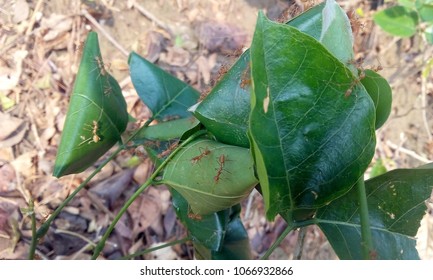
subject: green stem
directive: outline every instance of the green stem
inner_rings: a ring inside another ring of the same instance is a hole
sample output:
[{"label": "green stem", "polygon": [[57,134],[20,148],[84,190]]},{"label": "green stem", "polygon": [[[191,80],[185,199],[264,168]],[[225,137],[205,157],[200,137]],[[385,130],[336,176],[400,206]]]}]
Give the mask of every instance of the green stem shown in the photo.
[{"label": "green stem", "polygon": [[141,185],[139,189],[133,194],[123,206],[110,224],[109,228],[107,230],[101,239],[98,243],[93,254],[92,259],[96,259],[105,246],[106,241],[113,230],[115,226],[120,219],[122,215],[126,212],[129,207],[135,200],[154,180],[166,165],[174,156],[179,150],[185,146],[198,137],[206,133],[206,131],[198,131],[192,135],[187,139],[176,149],[167,157],[165,161],[161,163],[161,164],[154,172],[145,183]]},{"label": "green stem", "polygon": [[41,226],[38,230],[36,234],[36,236],[37,240],[38,240],[44,236],[47,232],[52,222],[60,213],[63,209],[76,195],[79,191],[81,191],[94,176],[101,171],[104,166],[109,162],[120,152],[124,149],[124,146],[121,146],[111,155],[96,169],[85,180],[62,202],[50,216]]},{"label": "green stem", "polygon": [[36,220],[34,208],[34,203],[32,198],[30,198],[29,204],[29,208],[31,219],[31,226],[32,236],[29,253],[28,259],[33,261],[35,254],[37,242],[36,231]]},{"label": "green stem", "polygon": [[288,234],[289,233],[295,228],[293,225],[288,225],[284,231],[283,232],[271,246],[261,258],[261,260],[265,260],[269,258],[269,257],[273,252],[280,244]]},{"label": "green stem", "polygon": [[363,255],[366,260],[372,259],[372,256],[374,252],[373,244],[370,225],[369,218],[367,198],[365,188],[364,180],[362,178],[357,182],[356,186],[358,190],[358,197],[360,205],[360,210],[361,232],[361,237],[362,241],[361,244]]},{"label": "green stem", "polygon": [[[66,198],[56,209],[50,216],[41,226],[33,236],[32,241],[32,245],[34,242],[34,246],[31,246],[30,249],[29,256],[34,256],[35,251],[37,242],[46,234],[53,221],[60,213],[67,204],[76,196],[79,191],[84,188],[91,179],[98,173],[118,154],[125,149],[125,145],[120,145],[116,151],[104,161],[100,165],[97,169],[80,184],[77,189]],[[149,124],[154,120],[151,117],[145,124],[128,138],[125,142],[126,144],[130,141],[143,129],[149,126]]]},{"label": "green stem", "polygon": [[177,244],[181,244],[186,242],[190,240],[190,238],[188,237],[182,239],[173,241],[162,245],[147,249],[137,252],[133,254],[128,255],[121,258],[122,260],[134,258],[138,256],[144,255],[160,249],[173,246]]}]

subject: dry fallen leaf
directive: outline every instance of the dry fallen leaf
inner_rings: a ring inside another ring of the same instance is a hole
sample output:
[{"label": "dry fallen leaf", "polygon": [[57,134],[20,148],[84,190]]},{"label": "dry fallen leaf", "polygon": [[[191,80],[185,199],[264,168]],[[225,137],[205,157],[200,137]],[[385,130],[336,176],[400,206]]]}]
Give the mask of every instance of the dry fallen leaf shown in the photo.
[{"label": "dry fallen leaf", "polygon": [[186,66],[190,61],[190,53],[184,49],[179,47],[173,46],[175,47],[167,47],[167,53],[162,53],[160,56],[160,61],[161,61],[173,66],[182,67]]},{"label": "dry fallen leaf", "polygon": [[[153,259],[158,260],[174,260],[178,259],[178,257],[175,251],[170,247],[167,247],[151,252]],[[159,246],[165,245],[167,243],[154,243],[156,244],[152,244],[150,248],[153,248]]]},{"label": "dry fallen leaf", "polygon": [[9,147],[17,144],[22,141],[26,132],[28,128],[27,123],[22,120],[18,118],[12,117],[8,114],[0,112],[0,123],[2,124],[2,128],[0,131],[0,148]]},{"label": "dry fallen leaf", "polygon": [[197,36],[199,40],[203,47],[207,49],[211,52],[219,52],[223,54],[227,54],[231,55],[237,50],[241,48],[246,44],[247,36],[246,32],[234,26],[227,23],[220,22],[208,20],[203,22],[198,23],[197,30]]},{"label": "dry fallen leaf", "polygon": [[22,72],[22,63],[24,59],[27,55],[29,51],[23,50],[18,50],[13,53],[13,60],[14,64],[15,64],[13,69],[6,67],[0,67],[0,91],[4,91],[13,89],[17,86]]},{"label": "dry fallen leaf", "polygon": [[73,20],[72,18],[64,15],[55,14],[51,14],[48,18],[43,18],[41,22],[41,26],[42,28],[47,30],[45,35],[43,36],[43,40],[46,41],[50,41],[55,39],[59,37],[68,31],[71,30],[72,26]]},{"label": "dry fallen leaf", "polygon": [[133,233],[132,237],[135,238],[138,233],[142,232],[150,226],[157,219],[161,217],[161,213],[159,197],[158,198],[159,193],[157,189],[151,188],[150,189],[133,202],[133,204],[127,209],[130,215],[133,222]]},{"label": "dry fallen leaf", "polygon": [[0,169],[0,193],[2,192],[6,192],[14,190],[16,187],[16,178],[15,171],[12,165],[8,164],[4,164]]},{"label": "dry fallen leaf", "polygon": [[12,161],[11,163],[14,168],[16,172],[18,172],[27,178],[35,174],[34,166],[34,162],[33,159],[37,156],[37,152],[38,151],[35,150],[22,154]]},{"label": "dry fallen leaf", "polygon": [[13,14],[13,18],[12,19],[14,23],[19,23],[25,20],[26,20],[29,15],[30,11],[29,4],[24,0],[17,0],[15,2]]},{"label": "dry fallen leaf", "polygon": [[110,208],[114,203],[126,189],[129,186],[132,179],[133,169],[127,169],[99,183],[90,189],[90,192],[94,193],[103,198],[108,202]]}]

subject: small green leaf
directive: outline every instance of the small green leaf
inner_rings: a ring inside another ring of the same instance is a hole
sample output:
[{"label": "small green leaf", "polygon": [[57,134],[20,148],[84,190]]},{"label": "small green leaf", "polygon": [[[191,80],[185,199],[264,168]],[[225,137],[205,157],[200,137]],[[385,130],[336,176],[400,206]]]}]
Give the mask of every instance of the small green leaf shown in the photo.
[{"label": "small green leaf", "polygon": [[163,122],[153,125],[141,130],[133,139],[134,143],[141,143],[147,140],[158,141],[167,141],[175,139],[181,137],[185,132],[194,127],[199,123],[197,119],[193,117],[188,117],[190,118],[185,118]]},{"label": "small green leaf", "polygon": [[370,173],[370,178],[373,178],[386,173],[387,171],[386,167],[384,165],[382,160],[380,159],[378,159],[373,166]]},{"label": "small green leaf", "polygon": [[[268,20],[260,12],[251,48],[251,63],[253,82],[250,121],[250,136],[253,153],[267,211],[267,216],[270,220],[279,212],[290,212],[300,209],[314,209],[328,203],[347,192],[365,171],[374,153],[375,142],[374,123],[375,116],[373,103],[364,88],[346,67],[315,39],[290,26],[274,23]],[[315,70],[319,64],[320,72]]]},{"label": "small green leaf", "polygon": [[126,128],[128,118],[128,114],[126,110],[126,103],[123,97],[120,87],[115,79],[105,70],[100,52],[97,33],[91,31],[88,36],[83,50],[83,54],[73,90],[67,115],[56,159],[53,175],[58,177],[83,171],[91,165],[117,142],[121,139],[121,135]]},{"label": "small green leaf", "polygon": [[[428,164],[415,169],[400,169],[391,171],[366,181],[366,188],[374,250],[372,257],[379,259],[419,259],[415,246],[415,236],[420,225],[420,221],[425,213],[426,209],[425,201],[429,198],[432,191],[433,179],[433,164]],[[362,259],[360,219],[357,198],[357,190],[353,189],[345,196],[318,210],[317,215],[317,222],[327,237],[340,259]]]},{"label": "small green leaf", "polygon": [[222,210],[226,209],[240,202],[247,196],[257,183],[257,180],[254,175],[253,163],[248,149],[223,144],[210,140],[202,139],[193,142],[177,153],[174,157],[167,165],[161,182],[172,187],[182,195],[187,200],[194,214],[207,215]]},{"label": "small green leaf", "polygon": [[416,8],[420,17],[422,21],[429,22],[433,21],[433,1],[421,0],[417,0],[416,3]]},{"label": "small green leaf", "polygon": [[131,79],[138,94],[141,99],[152,112],[154,118],[158,120],[166,118],[170,119],[175,118],[186,118],[191,116],[191,113],[187,111],[189,107],[196,103],[199,96],[198,92],[190,86],[133,52],[129,56],[128,64],[129,62]]},{"label": "small green leaf", "polygon": [[378,12],[373,17],[375,23],[379,25],[383,30],[395,36],[404,37],[408,37],[412,36],[416,33],[416,29],[418,22],[418,16],[416,12],[405,7],[401,6],[394,6]]},{"label": "small green leaf", "polygon": [[361,82],[365,88],[372,99],[374,103],[376,110],[376,118],[375,125],[376,129],[380,128],[384,124],[388,118],[390,114],[392,105],[392,91],[390,86],[386,80],[380,75],[376,72],[368,69],[364,71],[365,75]]}]

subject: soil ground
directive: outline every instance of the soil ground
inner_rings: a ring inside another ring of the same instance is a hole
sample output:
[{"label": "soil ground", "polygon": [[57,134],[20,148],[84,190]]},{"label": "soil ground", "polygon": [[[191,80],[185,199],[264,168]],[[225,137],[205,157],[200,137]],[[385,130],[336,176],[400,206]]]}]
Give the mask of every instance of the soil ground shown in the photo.
[{"label": "soil ground", "polygon": [[[98,31],[103,59],[113,75],[120,83],[131,115],[142,122],[149,117],[149,111],[140,101],[129,79],[127,56],[130,51],[135,51],[204,93],[216,80],[220,69],[233,63],[237,50],[247,47],[251,41],[258,9],[264,10],[271,19],[290,18],[314,3],[314,1],[210,0],[206,1],[192,0],[119,1],[111,0],[88,1],[70,0],[48,1],[0,0],[0,117],[3,130],[0,134],[0,259],[27,259],[31,234],[29,217],[25,213],[30,197],[35,198],[37,227],[93,170],[57,179],[51,175],[70,95],[79,61],[79,48],[89,30]],[[355,31],[357,58],[362,58],[364,68],[382,66],[381,74],[389,81],[393,90],[393,104],[391,116],[386,124],[377,131],[378,144],[374,162],[381,158],[388,169],[415,167],[433,160],[433,84],[430,76],[422,91],[421,72],[426,60],[432,57],[433,48],[424,44],[420,38],[398,39],[386,34],[373,24],[371,18],[377,7],[371,6],[377,1],[338,1],[353,20],[359,22]],[[125,153],[119,156],[88,184],[87,188],[76,197],[56,220],[38,249],[38,258],[55,259],[90,259],[90,247],[96,242],[122,204],[147,177],[152,169],[151,161],[145,158],[135,169],[125,165],[133,154]],[[101,258],[117,259],[125,255],[182,238],[186,235],[185,229],[176,219],[167,188],[150,188],[130,208],[109,240]],[[300,235],[298,230],[288,235],[270,258],[276,259],[337,259],[325,237],[317,227],[309,227]],[[250,205],[245,201],[242,215],[255,257],[261,256],[284,230],[286,224],[280,218],[271,223],[264,219],[262,198],[257,194],[250,196]],[[193,257],[189,244],[181,244],[138,257],[149,259],[189,259]],[[427,213],[419,234],[420,240],[433,240],[432,216]],[[432,245],[421,242],[419,246],[421,257],[433,259]],[[299,236],[305,235],[301,255],[295,253]],[[361,9],[365,15],[357,20],[353,19],[355,9]]]}]

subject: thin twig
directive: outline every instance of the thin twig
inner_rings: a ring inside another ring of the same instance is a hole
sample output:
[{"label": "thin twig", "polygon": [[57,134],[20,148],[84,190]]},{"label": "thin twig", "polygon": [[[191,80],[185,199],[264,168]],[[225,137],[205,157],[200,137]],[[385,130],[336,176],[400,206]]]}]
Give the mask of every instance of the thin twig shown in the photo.
[{"label": "thin twig", "polygon": [[142,6],[138,4],[134,1],[133,6],[135,8],[142,14],[147,18],[156,24],[156,25],[165,30],[170,34],[171,34],[171,32],[168,26],[160,20],[154,15]]},{"label": "thin twig", "polygon": [[81,12],[82,15],[87,19],[104,35],[121,53],[127,57],[128,57],[129,53],[126,49],[111,36],[98,22],[91,14],[86,11],[88,10],[83,9]]},{"label": "thin twig", "polygon": [[31,33],[33,29],[34,25],[36,21],[36,18],[37,14],[41,8],[42,4],[43,4],[43,0],[39,0],[36,4],[31,18],[29,22],[29,24],[25,33],[25,36],[29,36]]},{"label": "thin twig", "polygon": [[388,140],[386,143],[388,146],[395,150],[406,154],[422,162],[427,163],[431,163],[432,161],[420,155],[419,155],[413,151],[397,145]]}]

